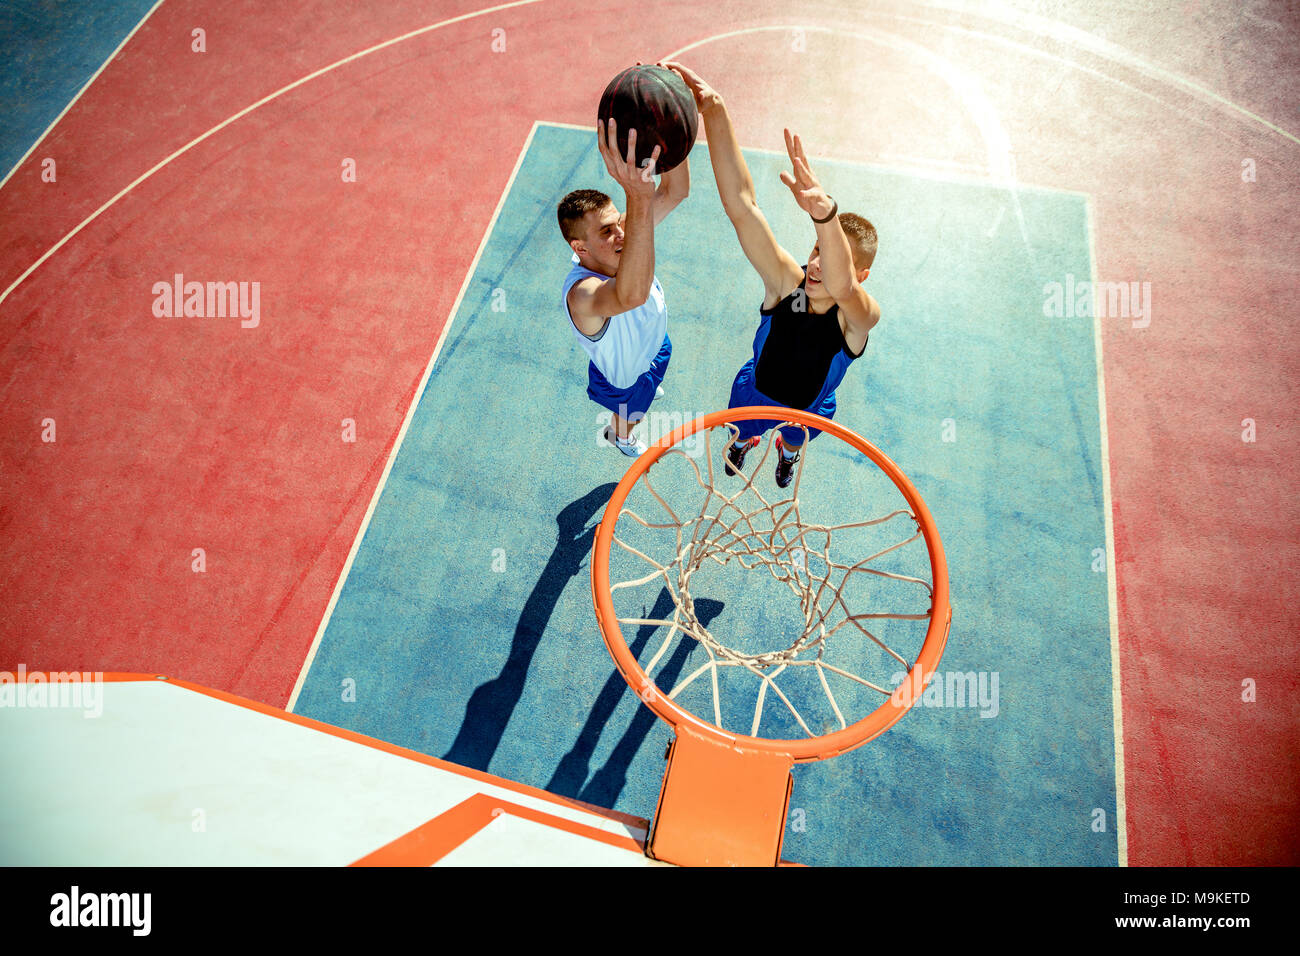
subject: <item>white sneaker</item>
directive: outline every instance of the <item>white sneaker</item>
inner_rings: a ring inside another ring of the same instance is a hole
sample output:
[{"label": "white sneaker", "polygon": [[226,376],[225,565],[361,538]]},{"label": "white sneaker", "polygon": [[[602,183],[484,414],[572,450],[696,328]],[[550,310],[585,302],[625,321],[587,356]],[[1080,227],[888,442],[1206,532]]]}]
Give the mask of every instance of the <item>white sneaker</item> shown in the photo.
[{"label": "white sneaker", "polygon": [[619,439],[610,426],[606,426],[603,437],[616,448],[628,457],[638,457],[648,449],[648,445],[639,438],[634,435],[628,440]]}]

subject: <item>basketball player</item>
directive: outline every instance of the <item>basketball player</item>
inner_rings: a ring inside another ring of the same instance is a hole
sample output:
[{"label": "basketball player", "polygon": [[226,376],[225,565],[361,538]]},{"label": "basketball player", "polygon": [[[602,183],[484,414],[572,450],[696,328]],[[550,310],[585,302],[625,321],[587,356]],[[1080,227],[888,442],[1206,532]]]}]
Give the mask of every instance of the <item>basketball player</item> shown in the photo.
[{"label": "basketball player", "polygon": [[612,413],[612,422],[603,437],[629,458],[639,456],[648,446],[631,433],[654,399],[663,395],[661,384],[671,356],[664,292],[655,274],[654,227],[689,194],[689,166],[686,160],[661,176],[657,188],[652,171],[661,151],[657,144],[644,171],[635,164],[636,129],[629,131],[626,159],[618,156],[616,120],[610,119],[607,130],[598,122],[598,147],[607,169],[626,194],[625,210],[621,215],[609,196],[592,188],[572,191],[559,203],[557,213],[560,229],[573,251],[573,265],[563,284],[563,304],[574,332],[590,359],[588,397]]},{"label": "basketball player", "polygon": [[[793,171],[780,173],[798,206],[812,219],[817,237],[806,264],[801,265],[778,244],[756,201],[754,187],[721,96],[691,70],[673,61],[660,64],[679,74],[691,90],[708,134],[709,152],[722,204],[745,254],[762,279],[765,291],[752,355],[734,379],[728,408],[768,404],[803,409],[831,419],[837,406],[835,392],[850,364],[864,352],[869,332],[881,318],[880,306],[859,284],[867,277],[877,249],[877,232],[867,220],[853,213],[841,212],[813,175],[799,137],[784,131]],[[804,429],[790,425],[780,429],[776,442],[779,450],[775,476],[778,487],[788,487],[804,441]],[[778,421],[749,421],[734,423],[740,433],[726,451],[728,475],[738,474],[747,453]],[[809,441],[821,432],[808,429]]]}]

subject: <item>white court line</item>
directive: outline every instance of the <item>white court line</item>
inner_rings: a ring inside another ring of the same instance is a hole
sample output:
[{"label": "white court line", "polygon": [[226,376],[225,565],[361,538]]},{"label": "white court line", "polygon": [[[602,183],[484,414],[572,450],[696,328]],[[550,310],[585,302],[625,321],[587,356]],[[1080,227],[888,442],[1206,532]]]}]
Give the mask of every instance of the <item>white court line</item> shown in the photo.
[{"label": "white court line", "polygon": [[1013,169],[1009,139],[994,108],[974,82],[955,68],[949,61],[925,47],[899,36],[883,31],[860,32],[803,24],[785,24],[742,28],[701,38],[665,56],[663,60],[677,60],[684,53],[721,40],[765,32],[794,32],[830,34],[834,37],[860,39],[912,54],[932,66],[967,109],[980,132],[985,144],[989,174],[1013,179]]},{"label": "white court line", "polygon": [[[814,161],[819,165],[840,166],[851,166],[857,169],[906,175],[911,178],[994,189],[1006,187],[990,180],[990,175],[986,170],[980,173],[968,172],[944,165],[939,165],[924,157],[910,157],[891,153],[878,155],[892,162],[878,162],[843,158],[827,155],[813,156]],[[1021,192],[1039,192],[1088,198],[1090,193],[1056,186],[1041,186],[1017,180],[1016,189]],[[772,155],[787,158],[789,153],[784,149],[742,146],[743,153]],[[543,125],[557,125],[548,121]],[[985,169],[972,166],[971,169]],[[707,149],[707,140],[703,143]]]},{"label": "white court line", "polygon": [[[817,161],[835,164],[847,164],[862,168],[888,171],[913,175],[923,168],[925,177],[944,181],[986,185],[989,174],[985,167],[963,162],[883,152],[876,154],[885,164],[855,159],[848,159],[831,156],[819,156]],[[588,126],[563,122],[546,120],[539,123],[546,126],[594,133],[595,124]],[[786,150],[744,146],[743,152],[787,156]],[[1039,187],[1030,185],[1024,188],[1056,192],[1073,192],[1052,187]],[[945,173],[956,171],[963,175],[955,176],[933,174],[936,168]],[[707,138],[702,141],[707,148]]]},{"label": "white court line", "polygon": [[[1107,411],[1102,343],[1101,310],[1094,309],[1094,333],[1098,390],[1102,482],[1103,486],[1109,630],[1112,671],[1112,695],[1114,746],[1115,750],[1116,830],[1118,866],[1128,866],[1126,818],[1126,783],[1125,778],[1122,697],[1117,599],[1117,564],[1115,554]],[[1085,205],[1091,272],[1092,288],[1096,288],[1098,280],[1093,204],[1089,198]]]},{"label": "white court line", "polygon": [[197,145],[258,108],[318,77],[380,50],[439,28],[509,8],[538,3],[543,0],[514,0],[506,3],[474,11],[434,23],[383,42],[351,55],[315,71],[257,101],[213,127],[168,156],[137,178],[100,207],[39,258],[0,294],[0,303],[4,302],[19,284],[81,231],[136,187]]},{"label": "white court line", "polygon": [[165,0],[157,0],[154,4],[124,38],[86,82],[81,87],[50,124],[13,166],[0,182],[0,190],[4,186],[49,134],[59,122],[78,101],[127,43],[161,5]]},{"label": "white court line", "polygon": [[972,38],[1009,47],[1025,55],[1047,60],[1078,72],[1090,75],[1109,84],[1121,87],[1134,95],[1139,96],[1159,105],[1163,109],[1175,111],[1188,121],[1201,126],[1220,136],[1231,135],[1202,117],[1193,114],[1187,108],[1180,106],[1109,73],[1081,64],[1070,58],[1053,53],[986,31],[973,30],[935,20],[891,14],[879,14],[895,21],[959,33]]},{"label": "white court line", "polygon": [[714,41],[765,32],[784,32],[821,33],[862,40],[909,54],[923,62],[948,85],[953,94],[963,106],[977,128],[984,143],[990,179],[1006,189],[1016,217],[1022,241],[1031,259],[1036,259],[1028,234],[1020,201],[1014,160],[1008,136],[997,111],[974,78],[964,73],[949,60],[921,44],[883,30],[861,32],[801,24],[784,24],[743,28],[714,35],[697,40],[662,58],[666,60],[678,60],[682,54]]},{"label": "white court line", "polygon": [[596,130],[595,121],[589,125],[584,125],[553,121],[538,121],[540,125],[544,125],[552,127],[589,132],[595,134]]},{"label": "white court line", "polygon": [[466,271],[460,288],[422,377],[414,398],[409,407],[356,535],[341,573],[338,578],[325,611],[304,661],[285,710],[292,712],[318,650],[362,542],[417,408],[423,396],[434,366],[451,329],[461,303],[515,180],[530,147],[539,123],[535,121],[530,129],[481,239],[472,261]]},{"label": "white court line", "polygon": [[1127,49],[1098,36],[1068,24],[1005,5],[997,6],[981,3],[977,5],[959,0],[920,0],[922,5],[948,12],[991,19],[1016,29],[1025,30],[1072,47],[1085,50],[1172,86],[1180,87],[1197,98],[1228,109],[1299,145],[1300,138],[1266,119],[1193,80],[1188,77],[1145,60]]},{"label": "white court line", "polygon": [[987,177],[989,173],[987,168],[979,165],[952,160],[912,156],[887,152],[881,152],[877,154],[881,159],[908,167],[913,166],[932,166],[950,170],[954,169],[972,175]]}]

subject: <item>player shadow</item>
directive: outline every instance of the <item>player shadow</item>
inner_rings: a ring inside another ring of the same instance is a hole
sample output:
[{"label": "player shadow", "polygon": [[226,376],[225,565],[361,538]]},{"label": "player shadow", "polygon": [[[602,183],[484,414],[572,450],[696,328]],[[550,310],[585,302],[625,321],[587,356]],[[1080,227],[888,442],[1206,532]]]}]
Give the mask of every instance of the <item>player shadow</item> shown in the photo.
[{"label": "player shadow", "polygon": [[[605,764],[587,779],[591,760],[603,730],[624,695],[633,693],[619,672],[615,671],[602,689],[572,749],[562,758],[546,788],[550,792],[579,799],[598,806],[613,807],[626,783],[628,768],[658,718],[634,696],[638,706],[627,729],[614,748]],[[680,639],[668,659],[655,673],[655,681],[658,686],[670,688],[675,684],[696,644],[693,639]],[[705,627],[724,609],[724,603],[709,599],[699,599],[693,604],[699,620]],[[675,604],[665,588],[660,593],[653,608],[645,617],[657,619],[671,619]],[[639,657],[651,637],[661,629],[642,624],[628,645],[633,655]]]},{"label": "player shadow", "polygon": [[476,688],[467,703],[465,717],[455,739],[443,759],[471,768],[486,770],[498,747],[525,685],[531,662],[564,588],[579,573],[593,546],[597,525],[591,522],[608,501],[616,486],[607,482],[570,503],[556,515],[558,530],[556,544],[536,583],[524,604],[516,624],[508,658],[499,675]]}]

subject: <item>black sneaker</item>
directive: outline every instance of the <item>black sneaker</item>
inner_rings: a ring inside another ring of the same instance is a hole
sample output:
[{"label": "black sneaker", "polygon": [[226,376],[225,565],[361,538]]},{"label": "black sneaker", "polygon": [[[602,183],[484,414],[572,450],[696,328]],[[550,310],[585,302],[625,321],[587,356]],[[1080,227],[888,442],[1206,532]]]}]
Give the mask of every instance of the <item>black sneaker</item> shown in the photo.
[{"label": "black sneaker", "polygon": [[740,473],[746,456],[749,450],[758,444],[760,438],[756,436],[743,443],[730,445],[726,452],[725,470],[727,475],[733,477]]},{"label": "black sneaker", "polygon": [[793,478],[794,467],[798,462],[800,457],[798,452],[793,459],[788,459],[784,456],[782,438],[778,435],[775,442],[778,453],[778,458],[775,471],[775,483],[782,488],[789,486]]}]

